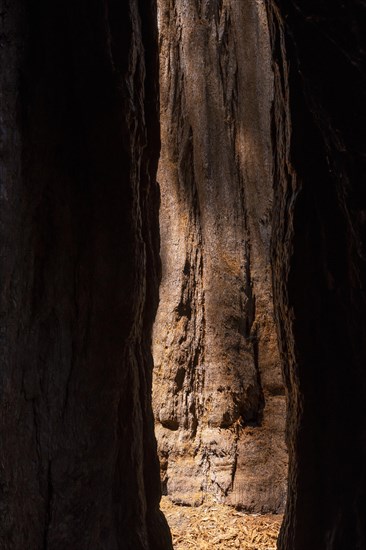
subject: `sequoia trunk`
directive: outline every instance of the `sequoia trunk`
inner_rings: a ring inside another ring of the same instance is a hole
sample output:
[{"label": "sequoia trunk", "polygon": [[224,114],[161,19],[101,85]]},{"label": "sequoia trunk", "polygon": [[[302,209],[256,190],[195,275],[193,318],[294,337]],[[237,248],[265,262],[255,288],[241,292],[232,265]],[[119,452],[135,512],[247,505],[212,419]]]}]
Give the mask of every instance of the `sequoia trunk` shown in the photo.
[{"label": "sequoia trunk", "polygon": [[275,175],[274,229],[272,242],[274,283],[274,303],[277,316],[286,383],[289,393],[288,436],[289,458],[289,491],[285,518],[279,545],[280,550],[335,550],[362,549],[366,547],[365,504],[366,422],[365,418],[366,308],[364,286],[366,278],[365,224],[366,220],[365,163],[366,78],[365,39],[365,2],[329,2],[281,1],[268,3],[275,74],[275,100],[273,112]]},{"label": "sequoia trunk", "polygon": [[160,486],[150,398],[151,377],[150,334],[157,301],[158,271],[157,187],[155,179],[159,148],[157,73],[156,18],[153,1],[146,2],[141,12],[137,1],[121,2],[42,2],[3,2],[1,17],[1,120],[2,124],[1,159],[1,284],[2,361],[1,372],[0,545],[3,550],[76,549],[128,549],[159,550],[172,547],[169,532],[159,508]]},{"label": "sequoia trunk", "polygon": [[212,493],[223,500],[253,511],[279,511],[284,507],[286,479],[286,453],[284,441],[285,399],[273,316],[270,259],[272,192],[271,108],[273,97],[273,75],[271,67],[271,50],[264,2],[234,0],[199,2],[192,0],[159,0],[162,149],[158,175],[162,197],[160,218],[163,273],[158,313],[154,331],[154,387],[153,400],[165,491],[177,502],[194,504],[202,501],[205,493]]}]

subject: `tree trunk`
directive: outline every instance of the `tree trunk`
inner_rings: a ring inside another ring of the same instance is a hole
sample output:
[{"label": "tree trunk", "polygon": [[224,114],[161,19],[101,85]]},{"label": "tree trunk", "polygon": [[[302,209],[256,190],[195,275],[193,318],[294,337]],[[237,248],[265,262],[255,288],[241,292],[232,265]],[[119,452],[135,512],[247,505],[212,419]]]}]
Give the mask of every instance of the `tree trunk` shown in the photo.
[{"label": "tree trunk", "polygon": [[158,193],[155,178],[159,147],[157,96],[156,24],[153,0],[139,8],[139,2],[47,2],[43,0],[36,3],[3,1],[1,17],[1,118],[2,122],[1,185],[1,316],[2,362],[1,370],[0,545],[3,550],[78,549],[130,549],[157,550],[172,548],[168,529],[159,510],[160,488],[150,397],[152,363],[149,348],[159,280],[157,215]]},{"label": "tree trunk", "polygon": [[274,303],[277,316],[286,383],[289,393],[288,436],[289,458],[289,489],[286,513],[279,544],[280,550],[335,550],[362,549],[366,547],[365,514],[366,491],[365,480],[366,447],[365,384],[366,343],[365,316],[366,245],[365,140],[366,103],[365,80],[365,7],[363,2],[323,2],[309,6],[308,2],[268,1],[275,74],[275,102],[273,112],[275,175],[274,225],[272,242],[274,283]]},{"label": "tree trunk", "polygon": [[271,107],[273,99],[273,74],[271,68],[271,50],[264,2],[234,0],[199,2],[192,0],[159,0],[162,149],[158,175],[162,197],[160,218],[163,273],[157,319],[154,328],[154,410],[165,491],[177,502],[195,504],[202,502],[205,493],[211,493],[222,500],[252,511],[281,511],[285,502],[287,465],[284,440],[285,400],[273,314],[270,260],[272,193]]}]

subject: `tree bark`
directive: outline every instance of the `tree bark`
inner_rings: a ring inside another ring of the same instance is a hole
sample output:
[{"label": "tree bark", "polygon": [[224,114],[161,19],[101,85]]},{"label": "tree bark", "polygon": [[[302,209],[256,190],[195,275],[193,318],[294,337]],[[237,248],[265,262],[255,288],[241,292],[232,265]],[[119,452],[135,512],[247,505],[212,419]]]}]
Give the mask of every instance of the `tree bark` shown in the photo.
[{"label": "tree bark", "polygon": [[366,279],[365,244],[366,198],[364,182],[366,144],[364,126],[366,118],[365,67],[365,2],[323,2],[316,5],[301,1],[289,1],[267,2],[272,41],[275,77],[275,100],[273,112],[275,176],[274,226],[272,243],[274,286],[274,305],[278,322],[285,379],[289,394],[289,405],[287,435],[289,452],[289,483],[287,507],[279,544],[280,550],[331,550],[362,549],[366,546],[365,517],[366,486],[365,481],[366,447],[365,386],[366,340],[365,324],[366,306],[364,283]]},{"label": "tree bark", "polygon": [[4,550],[74,549],[126,549],[157,550],[172,548],[169,532],[159,508],[160,486],[150,398],[152,361],[149,349],[159,281],[157,213],[159,198],[155,179],[159,148],[157,73],[156,16],[153,0],[140,7],[139,2],[47,2],[3,2],[1,16],[1,118],[2,122],[1,185],[1,316],[2,362],[1,370],[0,545]]},{"label": "tree bark", "polygon": [[162,149],[158,175],[162,197],[160,218],[163,273],[157,319],[154,328],[154,407],[165,491],[177,502],[198,504],[208,492],[225,501],[252,511],[280,511],[284,506],[287,468],[284,438],[285,401],[273,314],[270,259],[272,192],[271,108],[273,97],[273,76],[271,68],[271,50],[264,2],[230,0],[209,2],[159,0]]}]

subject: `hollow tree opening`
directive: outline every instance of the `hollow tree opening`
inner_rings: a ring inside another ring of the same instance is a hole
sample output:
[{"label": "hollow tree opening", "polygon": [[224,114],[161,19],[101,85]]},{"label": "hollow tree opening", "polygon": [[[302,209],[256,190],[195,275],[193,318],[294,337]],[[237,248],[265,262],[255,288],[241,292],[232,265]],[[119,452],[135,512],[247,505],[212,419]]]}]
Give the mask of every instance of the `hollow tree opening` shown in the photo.
[{"label": "hollow tree opening", "polygon": [[229,0],[222,2],[207,2],[159,0],[161,119],[162,144],[158,175],[161,192],[160,220],[162,272],[159,307],[154,327],[153,344],[154,364],[153,403],[164,490],[177,503],[200,504],[208,492],[220,500],[254,512],[283,511],[286,493],[287,459],[284,437],[286,403],[273,312],[270,246],[273,191],[273,160],[271,123],[274,83],[266,8],[264,2]]}]

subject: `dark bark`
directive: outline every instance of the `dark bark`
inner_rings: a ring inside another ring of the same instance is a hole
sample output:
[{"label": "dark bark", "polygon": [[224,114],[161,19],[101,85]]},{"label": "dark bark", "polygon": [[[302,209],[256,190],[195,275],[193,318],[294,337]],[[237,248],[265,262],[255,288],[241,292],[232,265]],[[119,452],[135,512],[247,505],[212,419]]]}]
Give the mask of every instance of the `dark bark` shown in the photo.
[{"label": "dark bark", "polygon": [[289,550],[321,549],[340,550],[365,548],[366,456],[366,377],[365,282],[366,278],[365,249],[366,196],[364,183],[366,142],[364,128],[366,123],[365,2],[288,2],[284,0],[268,4],[272,28],[274,62],[277,73],[276,98],[273,114],[277,167],[275,180],[276,194],[273,246],[275,308],[277,312],[289,399],[288,438],[290,458],[289,491],[286,516],[278,548]]},{"label": "dark bark", "polygon": [[159,267],[157,261],[158,237],[157,222],[158,192],[155,177],[159,148],[156,27],[154,2],[102,2],[3,2],[1,16],[2,138],[1,239],[1,316],[2,342],[1,393],[0,546],[4,549],[171,549],[170,535],[159,509],[159,475],[151,409],[151,328],[156,309]]}]

